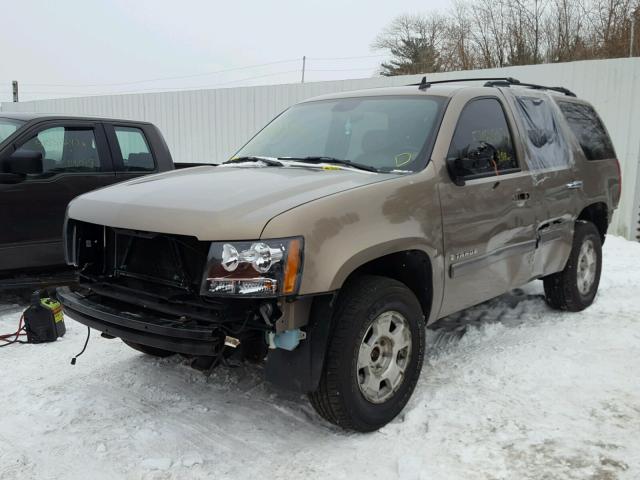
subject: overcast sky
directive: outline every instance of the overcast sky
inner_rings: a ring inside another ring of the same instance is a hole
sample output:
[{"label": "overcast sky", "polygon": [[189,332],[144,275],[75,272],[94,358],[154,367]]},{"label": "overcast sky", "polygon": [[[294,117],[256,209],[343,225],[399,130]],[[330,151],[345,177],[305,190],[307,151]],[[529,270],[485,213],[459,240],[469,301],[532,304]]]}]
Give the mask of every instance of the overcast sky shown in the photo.
[{"label": "overcast sky", "polygon": [[[5,0],[0,40],[3,45],[0,72],[0,101],[11,101],[11,79],[20,81],[20,100],[106,93],[152,91],[170,89],[224,87],[300,81],[301,57],[308,56],[306,81],[373,76],[383,56],[370,48],[373,39],[396,16],[405,13],[421,13],[449,7],[449,0],[356,0],[233,0],[229,1],[181,0],[177,1],[105,0]],[[272,62],[280,62],[260,67],[242,68]],[[237,69],[229,72],[210,73],[228,69]],[[346,59],[340,57],[363,57]]]}]

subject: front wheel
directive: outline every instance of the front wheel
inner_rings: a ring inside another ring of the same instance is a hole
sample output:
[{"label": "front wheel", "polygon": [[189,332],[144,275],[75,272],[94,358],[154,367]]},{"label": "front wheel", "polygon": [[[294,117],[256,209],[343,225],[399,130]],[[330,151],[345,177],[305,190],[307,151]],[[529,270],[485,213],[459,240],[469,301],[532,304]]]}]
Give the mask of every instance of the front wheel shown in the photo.
[{"label": "front wheel", "polygon": [[343,290],[337,309],[332,336],[330,339],[325,366],[318,390],[309,395],[312,404],[321,416],[331,422],[344,428],[364,432],[376,430],[392,420],[406,405],[415,387],[422,367],[425,344],[425,327],[423,314],[417,298],[404,284],[392,279],[374,276],[364,276],[354,281]]},{"label": "front wheel", "polygon": [[568,261],[563,271],[548,276],[543,279],[546,302],[554,309],[577,312],[586,309],[593,301],[598,289],[601,272],[602,260],[601,237],[595,225],[589,222],[578,222],[575,227],[573,245]]}]

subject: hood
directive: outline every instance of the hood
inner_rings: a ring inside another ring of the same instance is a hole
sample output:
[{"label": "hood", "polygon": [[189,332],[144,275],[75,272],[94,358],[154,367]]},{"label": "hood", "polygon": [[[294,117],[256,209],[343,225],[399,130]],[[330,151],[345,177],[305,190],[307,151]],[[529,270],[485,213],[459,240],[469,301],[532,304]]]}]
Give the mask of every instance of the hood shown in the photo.
[{"label": "hood", "polygon": [[350,170],[295,167],[273,167],[243,166],[225,167],[203,166],[143,177],[88,193],[76,198],[69,206],[68,216],[73,219],[106,226],[147,231],[194,236],[201,240],[241,240],[258,238],[267,222],[276,215],[307,202],[343,191],[392,178],[397,175],[370,173]]}]

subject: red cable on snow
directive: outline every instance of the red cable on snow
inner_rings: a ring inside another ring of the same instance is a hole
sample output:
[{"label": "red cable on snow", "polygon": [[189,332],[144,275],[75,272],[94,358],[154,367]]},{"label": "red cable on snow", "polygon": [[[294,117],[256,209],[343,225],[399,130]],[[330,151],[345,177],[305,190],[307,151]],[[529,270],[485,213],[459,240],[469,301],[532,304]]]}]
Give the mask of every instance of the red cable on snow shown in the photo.
[{"label": "red cable on snow", "polygon": [[[22,331],[24,327],[23,325],[24,319],[24,313],[20,318],[18,329],[13,333],[0,335],[0,340],[7,342],[12,342],[17,341],[19,336],[22,336],[27,334],[23,332]],[[7,340],[11,337],[16,337],[12,339],[14,340]]]}]

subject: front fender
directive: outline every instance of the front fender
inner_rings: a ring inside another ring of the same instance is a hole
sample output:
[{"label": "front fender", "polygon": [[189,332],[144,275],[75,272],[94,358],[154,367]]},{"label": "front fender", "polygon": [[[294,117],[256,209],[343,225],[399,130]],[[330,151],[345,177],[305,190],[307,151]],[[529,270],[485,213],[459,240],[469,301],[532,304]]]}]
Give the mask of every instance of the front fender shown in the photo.
[{"label": "front fender", "polygon": [[[344,263],[335,274],[331,283],[330,291],[341,288],[348,276],[356,270],[366,264],[381,257],[391,254],[415,250],[423,251],[433,263],[439,264],[439,269],[435,264],[434,272],[432,280],[439,278],[435,270],[442,271],[442,256],[440,250],[431,246],[426,243],[424,238],[403,238],[389,241],[382,243],[371,245],[357,252]],[[435,263],[433,259],[439,259]],[[435,282],[439,284],[442,282]]]},{"label": "front fender", "polygon": [[432,177],[433,169],[427,169],[416,174],[398,177],[317,199],[276,216],[267,223],[261,237],[265,239],[302,235],[305,242],[303,273],[299,294],[304,295],[324,293],[339,290],[352,271],[370,261],[385,255],[410,250],[419,250],[425,252],[431,260],[433,271],[433,312],[437,312],[442,298],[443,263],[442,246],[442,226],[436,179]]}]

